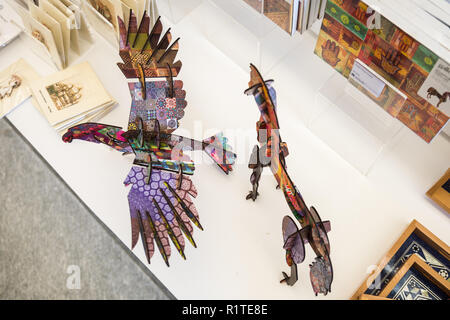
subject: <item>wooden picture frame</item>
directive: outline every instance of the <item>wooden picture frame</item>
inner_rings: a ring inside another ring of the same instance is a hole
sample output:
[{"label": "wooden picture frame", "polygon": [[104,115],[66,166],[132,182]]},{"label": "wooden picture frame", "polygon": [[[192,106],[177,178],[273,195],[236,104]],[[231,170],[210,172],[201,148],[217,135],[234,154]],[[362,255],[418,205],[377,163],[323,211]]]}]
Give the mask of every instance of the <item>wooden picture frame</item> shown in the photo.
[{"label": "wooden picture frame", "polygon": [[388,298],[377,296],[365,294],[362,294],[359,298],[359,300],[378,300],[383,301],[381,300],[387,301],[391,301],[393,300]]},{"label": "wooden picture frame", "polygon": [[[450,282],[442,277],[434,270],[417,254],[412,254],[398,271],[386,287],[381,292],[379,297],[384,298],[388,298],[396,300],[448,300],[450,297]],[[413,290],[408,290],[410,285]],[[401,297],[404,299],[397,299]]]},{"label": "wooden picture frame", "polygon": [[428,197],[442,208],[449,214],[450,214],[450,192],[444,189],[443,187],[450,179],[450,167],[446,172],[444,176],[429,189],[426,193]]},{"label": "wooden picture frame", "polygon": [[395,274],[401,267],[409,256],[417,249],[422,258],[432,255],[433,259],[443,264],[441,270],[434,262],[432,267],[437,272],[446,273],[448,280],[450,273],[450,249],[448,245],[442,241],[416,220],[413,220],[397,241],[379,263],[376,269],[371,273],[350,299],[357,300],[361,295],[365,294],[378,296],[384,288],[390,281]]}]

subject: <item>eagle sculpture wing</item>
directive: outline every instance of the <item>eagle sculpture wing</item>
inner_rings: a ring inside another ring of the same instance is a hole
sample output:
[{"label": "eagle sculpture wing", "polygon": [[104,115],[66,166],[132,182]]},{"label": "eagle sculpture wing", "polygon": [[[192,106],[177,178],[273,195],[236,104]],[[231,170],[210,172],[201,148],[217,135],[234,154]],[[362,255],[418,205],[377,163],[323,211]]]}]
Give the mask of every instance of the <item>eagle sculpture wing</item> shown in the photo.
[{"label": "eagle sculpture wing", "polygon": [[[119,38],[120,56],[124,62],[117,65],[127,79],[138,79],[127,84],[132,98],[128,126],[126,132],[118,127],[94,123],[87,123],[70,128],[63,138],[66,143],[76,139],[105,144],[123,153],[135,153],[134,164],[124,182],[130,189],[128,197],[131,219],[132,249],[140,238],[149,264],[156,247],[168,267],[171,254],[171,244],[185,260],[185,238],[196,248],[196,244],[193,237],[194,225],[203,230],[198,213],[192,201],[197,195],[197,191],[190,177],[194,173],[195,165],[183,151],[205,151],[227,175],[232,169],[236,156],[228,145],[227,139],[221,134],[199,141],[172,134],[179,127],[179,120],[183,118],[187,104],[182,80],[174,80],[180,71],[182,65],[180,61],[175,61],[178,50],[178,39],[171,43],[172,37],[169,29],[162,35],[163,27],[159,18],[150,31],[150,18],[145,13],[138,27],[135,15],[131,11],[128,28],[119,17]],[[162,78],[153,81],[149,78]]]}]

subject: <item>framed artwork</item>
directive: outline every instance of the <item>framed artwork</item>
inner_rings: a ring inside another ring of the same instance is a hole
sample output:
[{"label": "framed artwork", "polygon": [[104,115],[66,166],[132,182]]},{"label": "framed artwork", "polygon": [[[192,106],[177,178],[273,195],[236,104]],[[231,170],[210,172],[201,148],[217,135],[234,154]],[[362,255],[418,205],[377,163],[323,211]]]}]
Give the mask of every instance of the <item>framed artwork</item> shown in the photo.
[{"label": "framed artwork", "polygon": [[263,14],[284,30],[290,34],[292,30],[292,16],[294,1],[292,0],[265,0],[263,3]]},{"label": "framed artwork", "polygon": [[415,254],[446,281],[450,281],[450,247],[446,244],[416,220],[413,220],[406,230],[388,252],[378,265],[375,271],[370,275],[366,279],[351,298],[352,300],[356,300],[363,294],[378,296],[390,282],[396,274],[410,257]]},{"label": "framed artwork", "polygon": [[398,271],[386,287],[381,292],[378,296],[396,300],[448,300],[450,296],[450,283],[429,266],[419,255],[413,253]]},{"label": "framed artwork", "polygon": [[449,119],[449,117],[430,104],[425,102],[424,106],[419,104],[413,100],[407,99],[397,116],[397,119],[428,143],[430,143],[434,138],[445,126]]},{"label": "framed artwork", "polygon": [[445,210],[446,212],[450,214],[450,167],[445,174],[431,189],[427,191],[426,195],[432,200]]},{"label": "framed artwork", "polygon": [[370,295],[364,294],[362,294],[359,298],[359,300],[383,300],[388,301],[393,300],[388,298],[383,297]]}]

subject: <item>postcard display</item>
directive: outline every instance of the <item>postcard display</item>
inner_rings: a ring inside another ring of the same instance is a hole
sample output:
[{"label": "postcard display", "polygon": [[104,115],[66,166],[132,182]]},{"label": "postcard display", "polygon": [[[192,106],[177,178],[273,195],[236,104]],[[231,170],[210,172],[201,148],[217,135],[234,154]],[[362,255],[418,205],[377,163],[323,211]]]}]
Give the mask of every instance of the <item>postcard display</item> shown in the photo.
[{"label": "postcard display", "polygon": [[314,53],[337,71],[320,89],[317,94],[315,114],[308,121],[308,126],[312,131],[363,174],[368,174],[381,153],[405,126],[429,144],[441,131],[448,121],[448,116],[434,105],[429,94],[421,92],[427,79],[431,80],[432,68],[440,63],[447,64],[438,55],[387,19],[385,13],[392,10],[386,6],[377,6],[377,11],[372,10],[367,4],[361,1],[343,1],[328,0],[322,25]]},{"label": "postcard display", "polygon": [[[30,0],[25,1],[9,0],[5,1],[19,18],[14,21],[23,31],[20,35],[21,40],[26,43],[26,47],[36,54],[40,58],[49,65],[54,66],[60,70],[64,69],[71,65],[81,56],[91,48],[93,41],[85,16],[81,11],[81,3],[75,0],[71,1],[42,0],[38,5]],[[5,14],[6,18],[11,19],[10,14]]]},{"label": "postcard display", "polygon": [[[426,1],[418,0],[412,0],[415,6],[421,8],[416,10],[402,10],[405,6],[405,2],[409,4],[408,0],[390,1],[386,2],[387,9],[386,14],[393,12],[402,12],[403,15],[408,15],[407,19],[416,24],[408,24],[409,29],[405,31],[414,36],[424,45],[430,49],[448,63],[450,62],[450,52],[448,49],[450,45],[450,37],[448,31],[448,25],[441,22],[450,22],[450,3],[437,0],[430,0]],[[450,103],[439,104],[439,109],[448,116],[450,115]],[[442,130],[443,136],[450,140],[450,125],[446,125]],[[448,87],[445,89],[441,88],[434,88],[444,92],[448,91],[449,81],[450,77],[447,76],[447,81],[440,80],[441,84]],[[434,107],[438,104],[437,96],[431,96],[430,98]],[[435,19],[428,19],[431,15]],[[423,86],[425,89],[426,85],[424,82]],[[424,96],[423,90],[420,94]],[[433,78],[429,76],[429,81]],[[436,71],[438,69],[435,64]]]},{"label": "postcard display", "polygon": [[[310,130],[363,174],[367,174],[385,149],[406,126],[428,144],[441,131],[446,132],[447,105],[441,105],[440,110],[427,99],[427,93],[423,94],[413,88],[416,78],[411,67],[418,66],[427,76],[432,74],[430,68],[421,66],[420,54],[428,52],[445,62],[447,56],[438,48],[443,46],[434,40],[446,34],[437,35],[430,30],[424,31],[414,21],[430,21],[434,31],[441,26],[434,26],[438,21],[429,17],[425,20],[410,16],[398,18],[398,9],[387,1],[327,0],[320,16],[324,17],[312,26],[310,36],[317,32],[318,44],[311,49],[311,60],[313,52],[337,71],[315,93],[316,102],[303,120]],[[199,30],[205,37],[246,72],[250,61],[254,62],[263,73],[267,73],[301,45],[302,35],[295,27],[293,11],[300,10],[295,1],[283,0],[264,1],[260,0],[204,0],[191,14]],[[367,42],[380,19],[392,27],[392,34],[399,39],[389,39],[389,43],[397,41],[398,46],[406,39],[410,39],[412,47],[409,52],[403,53],[400,47],[390,55],[392,63],[387,58],[384,67],[392,66],[392,76],[382,70],[383,66],[376,68],[370,64],[369,44],[379,41],[375,38]],[[405,108],[412,102],[420,107],[409,119]],[[396,65],[397,60],[404,56],[412,63],[408,66]],[[367,56],[360,57],[363,46],[367,49]],[[395,25],[390,20],[402,22],[401,27]],[[172,0],[172,7],[179,6],[178,2]],[[370,5],[375,5],[377,11],[371,9]],[[418,125],[415,113],[420,119]],[[228,39],[233,39],[232,46]],[[435,115],[438,120],[432,120]]]},{"label": "postcard display", "polygon": [[135,12],[139,18],[146,12],[149,16],[151,26],[156,22],[159,15],[156,0],[82,0],[82,6],[83,12],[94,30],[117,50],[119,49],[119,41],[118,18],[123,19],[127,24],[129,20],[130,12],[131,11]]},{"label": "postcard display", "polygon": [[280,61],[288,53],[297,46],[300,35],[295,28],[291,29],[292,7],[292,2],[284,0],[275,1],[276,5],[271,6],[272,11],[268,13],[262,0],[204,0],[195,13],[203,18],[194,20],[200,32],[213,44],[247,73],[249,60],[256,64],[263,73],[267,72]]}]

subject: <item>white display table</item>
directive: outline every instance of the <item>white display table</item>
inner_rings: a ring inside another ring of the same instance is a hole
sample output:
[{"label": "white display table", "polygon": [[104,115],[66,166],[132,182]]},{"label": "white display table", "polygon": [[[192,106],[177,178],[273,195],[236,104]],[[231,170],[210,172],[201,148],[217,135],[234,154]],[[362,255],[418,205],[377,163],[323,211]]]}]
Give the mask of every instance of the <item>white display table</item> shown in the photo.
[{"label": "white display table", "polygon": [[[275,189],[276,182],[267,170],[261,181],[260,198],[254,203],[244,199],[250,189],[248,162],[251,149],[256,140],[255,123],[259,115],[253,98],[245,96],[249,75],[225,56],[195,30],[193,21],[199,18],[194,12],[172,27],[173,36],[181,36],[179,57],[184,64],[179,78],[185,82],[188,104],[179,133],[201,139],[224,128],[239,156],[234,171],[228,178],[210,163],[198,164],[193,178],[199,193],[196,203],[205,232],[195,230],[197,250],[186,244],[186,262],[175,252],[170,259],[171,267],[167,267],[157,252],[148,266],[141,243],[132,251],[178,299],[313,299],[314,295],[310,284],[308,263],[313,261],[312,249],[308,249],[305,263],[299,267],[299,281],[293,288],[280,284],[281,271],[287,271],[282,247],[281,220],[289,211],[281,191]],[[366,178],[362,175],[316,137],[302,124],[300,106],[314,106],[317,92],[334,71],[313,54],[315,39],[308,33],[302,37],[298,47],[265,77],[274,79],[278,95],[279,118],[283,137],[291,150],[287,161],[289,172],[308,204],[316,207],[324,220],[333,221],[330,236],[334,276],[332,291],[328,296],[316,299],[348,299],[366,277],[371,265],[376,264],[414,218],[418,220],[444,241],[450,243],[449,216],[425,197],[426,190],[438,180],[450,164],[450,143],[440,135],[429,146],[407,129],[401,132]],[[129,246],[131,242],[131,231],[127,198],[128,189],[122,185],[132,163],[132,156],[123,156],[105,146],[79,141],[67,145],[28,100],[7,116],[11,122],[91,210],[122,241]],[[79,61],[89,61],[107,89],[120,104],[101,122],[114,125],[127,126],[130,98],[125,78],[115,64],[120,61],[118,54],[103,40],[97,37],[96,43]],[[0,51],[0,70],[22,56],[43,75],[56,71],[26,49],[21,39]],[[288,99],[293,89],[297,92],[297,99]],[[98,259],[109,252],[98,252]]]}]

